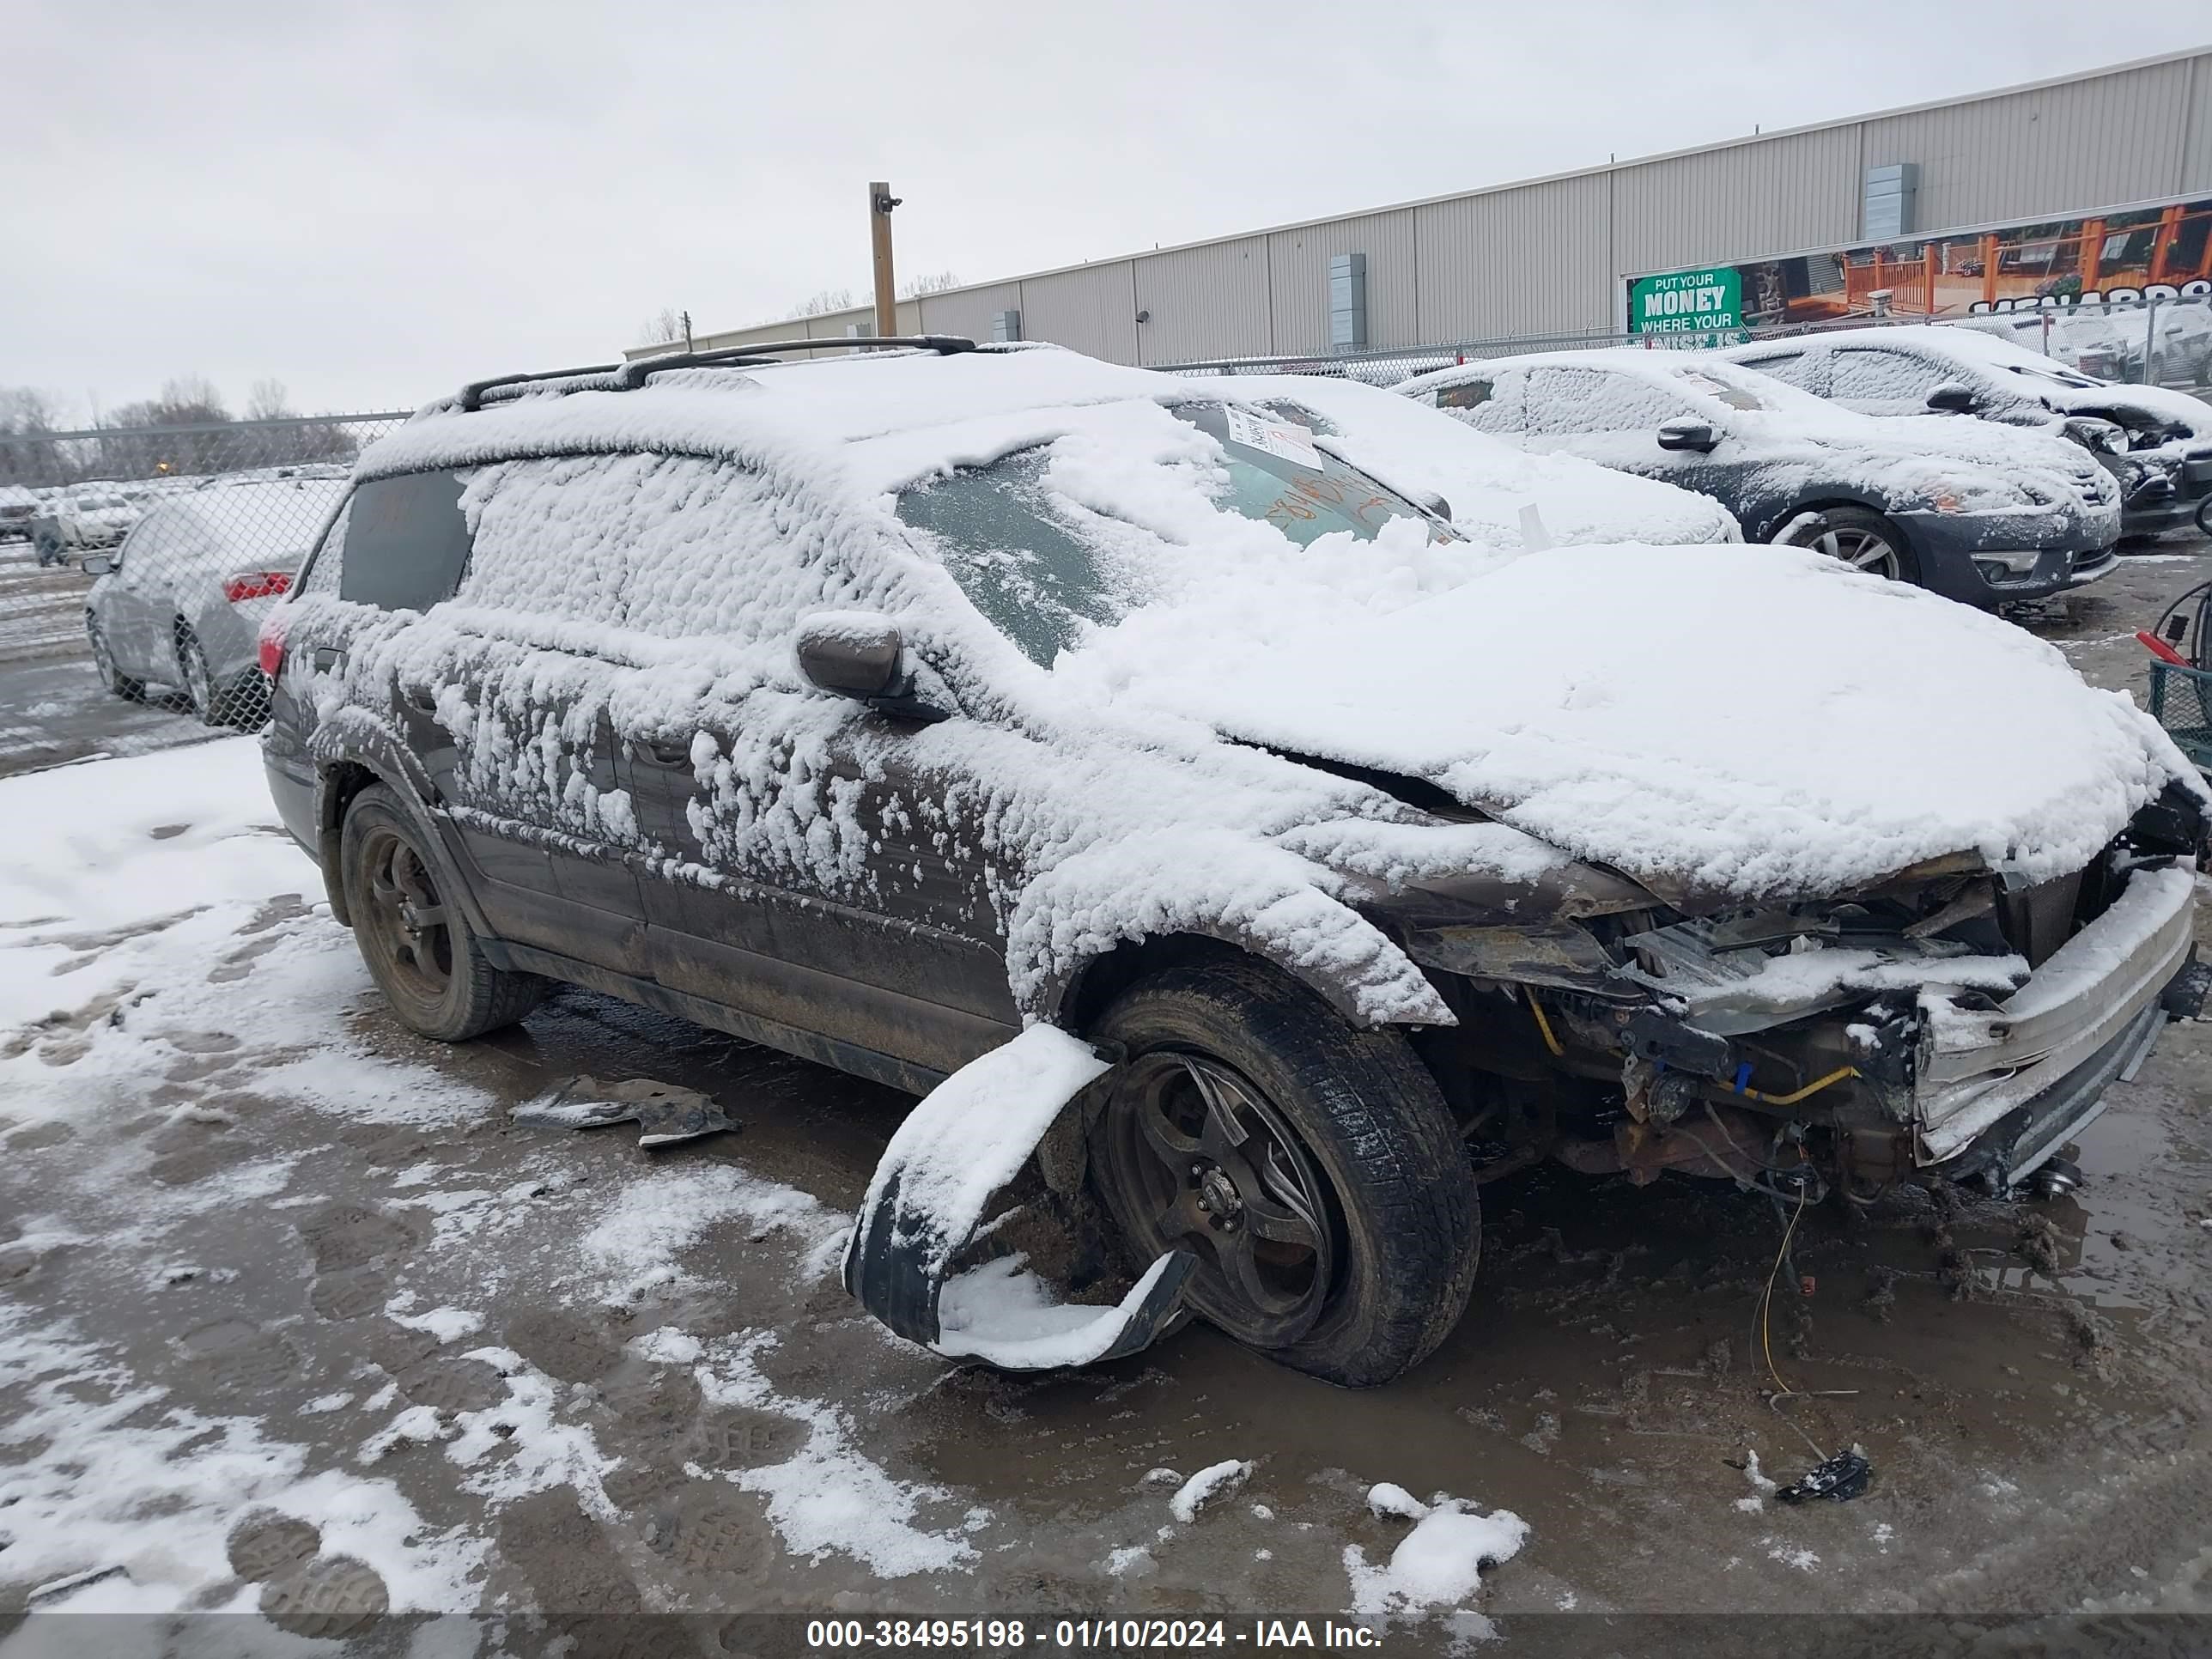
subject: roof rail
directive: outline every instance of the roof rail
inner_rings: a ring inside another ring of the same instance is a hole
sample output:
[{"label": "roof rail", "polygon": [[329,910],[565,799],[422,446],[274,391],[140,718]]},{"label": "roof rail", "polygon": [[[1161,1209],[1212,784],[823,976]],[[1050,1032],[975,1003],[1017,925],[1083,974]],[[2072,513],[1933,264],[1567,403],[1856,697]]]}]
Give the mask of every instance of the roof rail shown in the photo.
[{"label": "roof rail", "polygon": [[593,376],[610,376],[603,390],[635,391],[653,373],[692,367],[735,367],[773,362],[772,354],[808,349],[927,349],[945,356],[977,351],[976,342],[959,336],[923,335],[910,337],[859,337],[839,339],[808,338],[769,342],[702,351],[676,351],[619,363],[502,376],[469,383],[462,388],[456,403],[465,412],[482,408],[483,394],[491,390],[538,382]]}]

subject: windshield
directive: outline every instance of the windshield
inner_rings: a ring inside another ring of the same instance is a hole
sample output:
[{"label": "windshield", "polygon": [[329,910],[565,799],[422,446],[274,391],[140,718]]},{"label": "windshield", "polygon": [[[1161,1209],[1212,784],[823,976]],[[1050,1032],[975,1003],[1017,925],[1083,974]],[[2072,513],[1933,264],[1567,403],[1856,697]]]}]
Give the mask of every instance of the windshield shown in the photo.
[{"label": "windshield", "polygon": [[[1041,446],[904,491],[896,508],[902,522],[934,534],[945,565],[978,611],[1034,661],[1048,667],[1060,650],[1079,641],[1085,624],[1110,625],[1146,600],[1152,590],[1139,549],[1156,539],[1134,526],[1073,504],[1046,486],[1049,446]],[[1218,442],[1227,483],[1212,497],[1217,509],[1273,525],[1301,547],[1334,531],[1370,541],[1394,518],[1419,521],[1435,539],[1458,539],[1454,532],[1396,492],[1316,446],[1311,428],[1250,409],[1216,403],[1182,404],[1169,411]]]},{"label": "windshield", "polygon": [[1412,502],[1319,447],[1313,429],[1278,416],[1232,404],[1193,404],[1176,406],[1170,412],[1216,439],[1222,445],[1230,487],[1218,503],[1248,518],[1271,523],[1302,547],[1330,532],[1347,531],[1360,539],[1372,539],[1383,524],[1396,517],[1428,522],[1426,515]]}]

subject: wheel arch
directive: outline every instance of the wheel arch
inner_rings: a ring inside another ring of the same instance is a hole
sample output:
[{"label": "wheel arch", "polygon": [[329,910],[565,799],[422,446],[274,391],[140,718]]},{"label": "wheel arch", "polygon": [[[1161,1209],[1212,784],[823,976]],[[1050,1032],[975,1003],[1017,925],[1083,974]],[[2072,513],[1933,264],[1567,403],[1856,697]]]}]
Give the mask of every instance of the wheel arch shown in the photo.
[{"label": "wheel arch", "polygon": [[1045,979],[1038,1000],[1038,1011],[1045,1019],[1078,1035],[1092,1026],[1114,1000],[1130,986],[1170,968],[1208,961],[1257,963],[1316,994],[1358,1026],[1383,1027],[1415,1022],[1378,1020],[1363,1007],[1363,983],[1352,976],[1332,975],[1231,927],[1212,928],[1201,922],[1164,933],[1119,940],[1109,948],[1085,957]]},{"label": "wheel arch", "polygon": [[1830,488],[1814,493],[1770,515],[1753,539],[1769,544],[1796,520],[1808,514],[1822,514],[1842,507],[1875,514],[1888,522],[1909,548],[1912,538],[1897,520],[1893,505],[1870,493]]},{"label": "wheel arch", "polygon": [[345,895],[342,862],[343,827],[348,810],[364,790],[380,783],[388,788],[420,834],[425,853],[435,864],[442,896],[460,907],[469,925],[481,939],[495,939],[471,887],[457,865],[447,838],[426,801],[431,797],[427,778],[416,779],[413,769],[394,754],[368,749],[349,749],[337,752],[318,752],[315,757],[314,818],[317,835],[316,852],[334,919],[350,927],[352,921]]}]

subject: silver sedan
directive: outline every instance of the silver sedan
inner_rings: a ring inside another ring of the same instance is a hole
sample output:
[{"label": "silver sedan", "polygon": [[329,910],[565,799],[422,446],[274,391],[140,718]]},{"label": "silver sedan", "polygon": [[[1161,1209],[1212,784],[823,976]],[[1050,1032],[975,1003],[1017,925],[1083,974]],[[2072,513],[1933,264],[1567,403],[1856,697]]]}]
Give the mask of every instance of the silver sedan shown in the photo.
[{"label": "silver sedan", "polygon": [[98,578],[87,597],[87,628],[95,666],[106,686],[118,696],[140,699],[156,688],[185,699],[207,725],[256,727],[266,718],[267,694],[258,659],[258,633],[263,616],[286,592],[313,540],[344,491],[341,481],[299,478],[228,484],[213,483],[164,502],[139,522],[112,556],[88,555],[83,567]]}]

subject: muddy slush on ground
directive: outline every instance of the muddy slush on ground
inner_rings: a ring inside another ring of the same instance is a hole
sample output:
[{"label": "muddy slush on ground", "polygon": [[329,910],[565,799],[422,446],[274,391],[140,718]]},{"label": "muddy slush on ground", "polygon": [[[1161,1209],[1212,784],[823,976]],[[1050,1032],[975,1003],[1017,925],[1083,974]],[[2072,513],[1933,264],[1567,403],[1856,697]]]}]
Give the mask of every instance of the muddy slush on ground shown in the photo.
[{"label": "muddy slush on ground", "polygon": [[[2178,1024],[2077,1146],[2078,1191],[2023,1203],[1907,1190],[1861,1210],[1828,1202],[1796,1218],[1725,1188],[1523,1171],[1485,1187],[1482,1271],[1468,1315],[1437,1354],[1397,1384],[1349,1395],[1272,1365],[1194,1326],[1129,1359],[1062,1374],[1015,1376],[945,1360],[889,1336],[839,1286],[844,1233],[906,1098],[791,1058],[574,989],[500,1036],[450,1048],[406,1036],[383,1011],[313,876],[256,798],[221,833],[136,798],[116,812],[149,890],[135,919],[80,928],[70,895],[0,918],[0,951],[100,994],[25,1018],[0,1045],[0,1650],[332,1650],[297,1637],[468,1652],[804,1650],[806,1619],[1152,1616],[1224,1622],[1227,1647],[1254,1645],[1256,1618],[1367,1620],[1393,1651],[1509,1642],[1650,1650],[1674,1638],[1638,1614],[1717,1613],[1761,1652],[1811,1641],[1821,1614],[2211,1614],[2212,1024]],[[2202,543],[2178,540],[2029,623],[2100,684],[2142,687],[2136,629],[2212,566]],[[1423,1604],[1386,1571],[1410,1523],[1370,1510],[1378,1481],[1520,1517],[1527,1538],[1453,1604]],[[583,1075],[698,1090],[740,1127],[650,1152],[630,1125],[580,1131],[514,1121]],[[156,711],[100,702],[88,665],[47,657],[0,671],[9,726],[32,728],[30,691],[79,732],[108,714],[134,750]],[[1784,1505],[1773,1487],[1853,1447],[1875,1472],[1863,1498]],[[258,758],[238,738],[187,751],[201,775],[252,780]],[[1176,1501],[1188,1476],[1231,1459],[1253,1466],[1195,1508]],[[56,777],[184,763],[157,754],[0,782],[0,800]],[[398,1617],[422,1608],[489,1615],[441,1632]],[[231,860],[219,897],[191,889],[215,858]],[[1007,1236],[1050,1253],[1048,1229],[1017,1220]],[[196,1626],[154,1618],[178,1607],[234,1615]],[[15,770],[48,752],[18,738]]]}]

